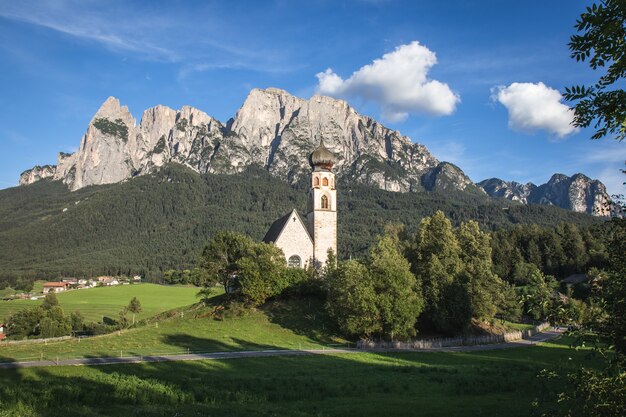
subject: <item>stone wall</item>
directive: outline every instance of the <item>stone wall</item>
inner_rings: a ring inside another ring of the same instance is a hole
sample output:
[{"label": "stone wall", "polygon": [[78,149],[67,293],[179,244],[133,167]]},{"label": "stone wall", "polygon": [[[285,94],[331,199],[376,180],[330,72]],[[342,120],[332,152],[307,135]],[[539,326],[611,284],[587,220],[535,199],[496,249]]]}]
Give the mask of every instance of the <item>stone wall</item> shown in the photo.
[{"label": "stone wall", "polygon": [[296,255],[300,257],[301,261],[301,267],[303,267],[313,258],[313,243],[305,227],[297,214],[293,212],[291,217],[285,225],[283,230],[274,244],[284,252],[287,262],[291,256]]}]

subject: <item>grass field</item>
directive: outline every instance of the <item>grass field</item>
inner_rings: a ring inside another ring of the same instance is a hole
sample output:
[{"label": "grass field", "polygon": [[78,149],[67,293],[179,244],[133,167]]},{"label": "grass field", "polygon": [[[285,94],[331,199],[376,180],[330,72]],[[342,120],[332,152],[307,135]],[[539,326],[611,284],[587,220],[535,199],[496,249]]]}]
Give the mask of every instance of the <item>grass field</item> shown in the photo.
[{"label": "grass field", "polygon": [[0,345],[0,362],[6,360],[22,360],[66,358],[102,356],[120,356],[157,354],[261,349],[270,347],[291,349],[312,348],[336,344],[346,344],[345,340],[333,335],[332,324],[325,314],[320,301],[314,299],[306,301],[285,301],[278,303],[271,303],[262,310],[249,311],[243,316],[216,320],[210,317],[194,318],[193,314],[201,314],[202,311],[188,312],[182,318],[179,312],[175,317],[130,330],[91,338],[52,342],[45,344]]},{"label": "grass field", "polygon": [[544,368],[563,373],[592,362],[585,358],[586,352],[568,349],[566,339],[539,346],[506,350],[468,353],[370,353],[324,356],[253,358],[218,361],[180,362],[82,367],[62,367],[4,370],[0,374],[0,416],[192,416],[395,416],[527,416],[535,414],[530,402],[549,397],[560,385],[548,386],[535,376]]},{"label": "grass field", "polygon": [[[107,316],[117,320],[120,309],[127,305],[132,298],[136,297],[140,300],[143,311],[137,315],[138,319],[146,318],[171,309],[193,304],[198,301],[196,297],[198,287],[166,286],[144,283],[145,284],[125,285],[78,290],[73,290],[60,293],[57,296],[61,306],[67,314],[77,310],[81,312],[87,321],[101,321],[103,316]],[[10,301],[0,301],[0,320],[4,320],[18,310],[38,305],[42,300],[33,301],[29,300],[12,300]]]}]

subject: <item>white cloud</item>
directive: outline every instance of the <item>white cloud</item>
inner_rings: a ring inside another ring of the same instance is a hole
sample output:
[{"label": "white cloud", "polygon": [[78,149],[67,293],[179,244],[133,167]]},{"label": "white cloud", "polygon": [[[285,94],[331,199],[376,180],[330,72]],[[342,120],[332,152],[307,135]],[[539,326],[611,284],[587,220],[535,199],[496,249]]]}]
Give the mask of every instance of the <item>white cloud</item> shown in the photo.
[{"label": "white cloud", "polygon": [[452,91],[448,85],[436,80],[430,80],[427,76],[429,71],[437,62],[436,54],[414,40],[411,44],[397,46],[394,51],[386,54],[380,58],[354,72],[348,79],[344,80],[331,69],[316,74],[318,81],[318,93],[335,97],[356,97],[377,103],[381,108],[385,118],[392,121],[405,120],[409,113],[427,113],[435,115],[448,115],[454,112],[456,106],[460,101],[460,97]]},{"label": "white cloud", "polygon": [[558,90],[548,87],[543,82],[537,83],[513,83],[508,86],[499,86],[492,89],[492,100],[499,102],[507,108],[509,117],[508,123],[511,128],[523,131],[532,131],[541,129],[562,138],[578,130],[572,124],[574,115],[567,105],[561,103],[562,97]]}]

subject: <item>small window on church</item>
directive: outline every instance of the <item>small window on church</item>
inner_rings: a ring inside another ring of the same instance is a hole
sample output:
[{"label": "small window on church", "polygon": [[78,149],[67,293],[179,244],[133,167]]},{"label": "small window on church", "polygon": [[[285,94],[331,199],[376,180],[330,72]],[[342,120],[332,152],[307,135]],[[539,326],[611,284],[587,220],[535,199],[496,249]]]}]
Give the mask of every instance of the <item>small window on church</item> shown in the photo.
[{"label": "small window on church", "polygon": [[328,197],[325,195],[324,194],[321,198],[321,208],[324,209],[328,209],[329,207]]},{"label": "small window on church", "polygon": [[322,183],[323,186],[328,186],[329,184],[328,180],[327,178],[323,178]]},{"label": "small window on church", "polygon": [[301,267],[301,258],[297,255],[293,255],[289,258],[288,262],[288,266],[290,267],[299,268]]},{"label": "small window on church", "polygon": [[316,177],[314,179],[314,186],[319,186],[319,179],[320,178]]}]

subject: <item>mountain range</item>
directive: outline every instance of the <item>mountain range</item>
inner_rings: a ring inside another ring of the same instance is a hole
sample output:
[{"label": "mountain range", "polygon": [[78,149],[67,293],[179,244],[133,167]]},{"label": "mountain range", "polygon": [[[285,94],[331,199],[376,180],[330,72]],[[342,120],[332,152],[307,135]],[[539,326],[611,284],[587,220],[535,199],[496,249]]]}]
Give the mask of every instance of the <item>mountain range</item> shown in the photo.
[{"label": "mountain range", "polygon": [[122,106],[117,98],[109,97],[96,113],[90,123],[77,151],[71,154],[59,153],[56,165],[36,166],[20,174],[20,186],[46,178],[61,180],[72,192],[87,186],[122,182],[133,177],[151,173],[172,162],[184,165],[199,173],[236,174],[253,165],[261,166],[274,176],[293,184],[309,174],[308,156],[323,137],[325,144],[337,157],[336,172],[345,181],[363,184],[394,192],[449,191],[487,195],[528,204],[552,205],[578,212],[607,216],[609,197],[603,184],[578,173],[571,177],[556,173],[548,183],[537,186],[531,183],[521,184],[494,178],[475,183],[456,165],[438,160],[422,145],[382,125],[373,118],[359,114],[345,101],[318,95],[307,100],[296,97],[283,90],[269,88],[252,90],[234,118],[223,123],[193,107],[185,106],[179,110],[160,105],[144,110],[139,125],[126,106]]}]

